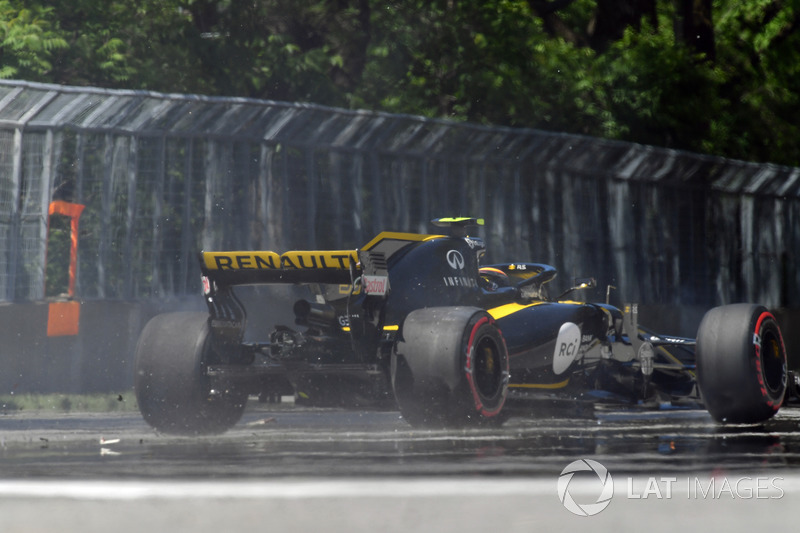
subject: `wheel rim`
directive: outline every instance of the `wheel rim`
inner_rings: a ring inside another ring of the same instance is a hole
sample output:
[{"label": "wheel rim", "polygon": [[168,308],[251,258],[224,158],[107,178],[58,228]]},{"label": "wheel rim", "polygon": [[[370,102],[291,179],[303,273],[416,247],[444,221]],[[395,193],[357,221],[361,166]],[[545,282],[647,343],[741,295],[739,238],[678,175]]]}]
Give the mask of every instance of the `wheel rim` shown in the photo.
[{"label": "wheel rim", "polygon": [[475,412],[483,417],[492,418],[499,414],[505,402],[508,376],[508,359],[506,347],[501,335],[494,325],[490,317],[483,316],[474,322],[467,342],[466,379],[470,390]]},{"label": "wheel rim", "polygon": [[778,331],[773,327],[771,323],[767,323],[762,329],[761,334],[761,342],[760,359],[762,367],[761,371],[764,379],[764,383],[771,394],[780,394],[785,386],[786,377],[784,356],[782,340]]},{"label": "wheel rim", "polygon": [[475,369],[475,381],[476,389],[482,397],[489,399],[496,397],[501,390],[502,386],[502,364],[500,350],[496,342],[491,338],[487,336],[481,339],[475,348],[475,357],[474,361]]}]

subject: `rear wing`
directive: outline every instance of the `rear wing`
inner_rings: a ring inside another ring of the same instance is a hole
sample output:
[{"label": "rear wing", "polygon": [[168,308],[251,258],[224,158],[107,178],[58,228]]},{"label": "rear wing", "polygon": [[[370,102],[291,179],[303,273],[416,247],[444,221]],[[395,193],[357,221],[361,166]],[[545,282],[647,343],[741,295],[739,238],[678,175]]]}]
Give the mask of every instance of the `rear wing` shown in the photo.
[{"label": "rear wing", "polygon": [[[444,236],[388,232],[383,232],[368,243],[360,250],[288,251],[282,254],[272,251],[232,251],[200,252],[199,256],[203,285],[203,291],[210,313],[210,324],[215,332],[215,342],[236,345],[242,341],[246,322],[246,311],[232,289],[236,285],[268,284],[272,283],[349,285],[352,289],[361,277],[367,282],[366,294],[385,295],[388,288],[387,266],[389,258],[412,244]],[[370,283],[375,284],[374,292],[369,289]]]},{"label": "rear wing", "polygon": [[349,285],[358,274],[357,252],[353,250],[334,251],[292,251],[281,254],[271,251],[246,251],[200,252],[199,256],[202,275],[203,291],[210,314],[210,324],[214,331],[215,342],[223,346],[219,350],[224,352],[226,345],[237,346],[242,342],[247,320],[246,310],[232,289],[236,285],[279,283],[309,283]]},{"label": "rear wing", "polygon": [[[288,251],[282,254],[272,251],[244,251],[200,252],[200,262],[202,274],[220,285],[235,285],[277,283],[351,284],[362,272],[361,255],[366,253],[373,257],[380,256],[383,263],[407,245],[443,236],[406,233],[383,232],[370,241],[360,250],[336,250]],[[370,265],[374,261],[366,261]]]},{"label": "rear wing", "polygon": [[315,283],[350,284],[358,269],[357,250],[336,250],[334,251],[291,251],[281,254],[271,251],[246,251],[200,252],[201,273],[221,285],[257,284],[264,283]]}]

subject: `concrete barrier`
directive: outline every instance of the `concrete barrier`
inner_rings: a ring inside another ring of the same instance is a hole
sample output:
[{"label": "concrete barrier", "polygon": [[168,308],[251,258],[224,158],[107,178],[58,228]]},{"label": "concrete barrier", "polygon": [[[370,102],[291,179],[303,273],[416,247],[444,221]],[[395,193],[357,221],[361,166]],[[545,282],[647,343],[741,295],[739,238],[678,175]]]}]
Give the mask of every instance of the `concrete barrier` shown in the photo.
[{"label": "concrete barrier", "polygon": [[133,356],[139,334],[147,320],[158,313],[186,309],[203,310],[202,298],[156,302],[91,301],[81,303],[79,331],[77,335],[47,336],[49,302],[0,304],[0,322],[3,326],[0,337],[0,394],[19,393],[89,393],[123,391],[133,387]]}]

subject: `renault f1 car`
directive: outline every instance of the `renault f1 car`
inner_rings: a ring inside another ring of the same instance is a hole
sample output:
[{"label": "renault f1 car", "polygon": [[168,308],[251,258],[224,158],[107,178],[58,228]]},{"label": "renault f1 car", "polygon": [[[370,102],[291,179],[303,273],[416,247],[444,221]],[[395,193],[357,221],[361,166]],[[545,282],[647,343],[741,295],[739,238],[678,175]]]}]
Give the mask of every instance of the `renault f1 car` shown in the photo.
[{"label": "renault f1 car", "polygon": [[[411,426],[444,427],[499,424],[522,406],[564,401],[585,406],[609,402],[635,406],[702,405],[720,422],[752,423],[770,419],[784,402],[790,377],[783,339],[776,319],[764,306],[744,304],[712,308],[700,323],[696,339],[657,334],[639,325],[637,305],[615,307],[606,303],[587,303],[568,299],[576,291],[596,286],[594,279],[584,279],[556,298],[547,294],[557,270],[545,264],[522,262],[480,265],[486,247],[481,239],[467,236],[467,228],[484,222],[479,218],[435,219],[434,224],[448,229],[448,235],[383,232],[358,250],[272,252],[268,251],[200,252],[200,268],[207,313],[173,313],[156,316],[146,324],[137,345],[135,388],[140,411],[149,424],[161,432],[200,434],[224,432],[238,422],[250,395],[265,398],[288,395],[313,405],[396,406]],[[249,317],[237,291],[246,285],[286,284],[309,291],[295,302],[291,312],[261,340],[245,340]]]}]

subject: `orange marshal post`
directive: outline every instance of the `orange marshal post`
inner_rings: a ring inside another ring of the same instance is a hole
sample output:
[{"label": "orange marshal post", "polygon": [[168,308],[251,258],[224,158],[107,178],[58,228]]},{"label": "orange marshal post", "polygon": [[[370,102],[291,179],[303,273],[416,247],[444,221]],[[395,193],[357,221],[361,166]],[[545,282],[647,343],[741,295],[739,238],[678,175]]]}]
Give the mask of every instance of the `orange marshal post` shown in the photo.
[{"label": "orange marshal post", "polygon": [[[68,294],[70,299],[75,297],[75,290],[77,267],[77,257],[79,217],[86,206],[57,200],[52,202],[49,207],[49,215],[59,214],[70,218],[70,259],[68,277]],[[58,336],[77,335],[79,331],[80,303],[76,301],[68,301],[64,302],[53,302],[49,303],[47,336]]]}]

